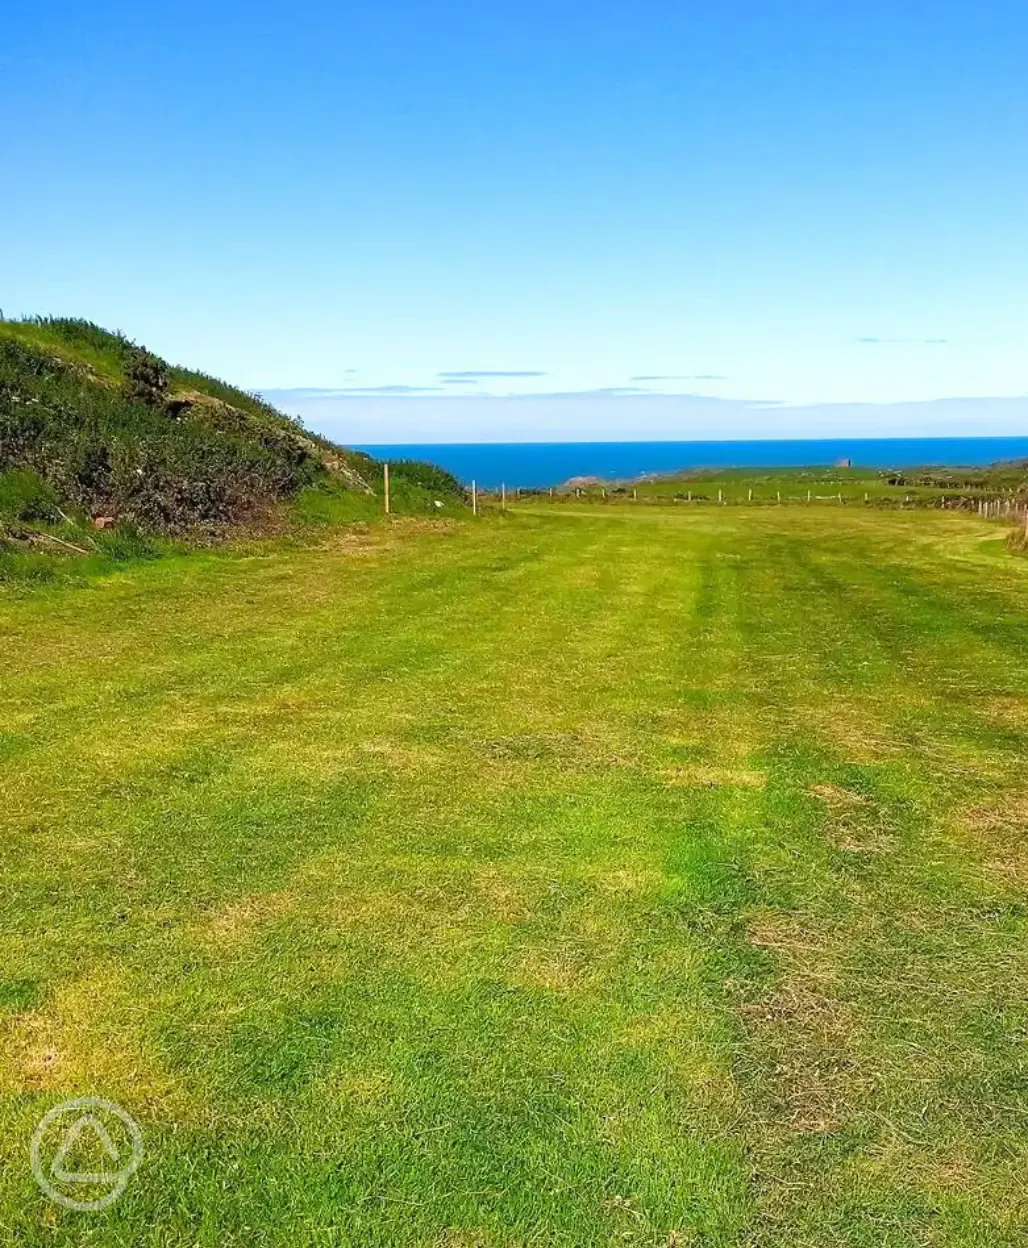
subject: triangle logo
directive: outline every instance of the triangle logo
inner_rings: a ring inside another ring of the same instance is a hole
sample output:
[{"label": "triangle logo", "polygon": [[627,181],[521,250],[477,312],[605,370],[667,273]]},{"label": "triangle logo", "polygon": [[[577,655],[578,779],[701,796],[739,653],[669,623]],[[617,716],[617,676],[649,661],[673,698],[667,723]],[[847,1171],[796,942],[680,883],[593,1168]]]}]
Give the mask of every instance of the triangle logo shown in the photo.
[{"label": "triangle logo", "polygon": [[96,1148],[96,1141],[116,1167],[119,1153],[104,1125],[95,1116],[87,1114],[78,1119],[68,1130],[55,1155],[51,1168],[51,1174],[56,1181],[75,1184],[110,1183],[113,1178],[118,1178],[117,1173],[103,1172],[97,1173],[71,1170],[66,1167],[73,1152],[87,1134],[92,1137],[85,1146]]}]

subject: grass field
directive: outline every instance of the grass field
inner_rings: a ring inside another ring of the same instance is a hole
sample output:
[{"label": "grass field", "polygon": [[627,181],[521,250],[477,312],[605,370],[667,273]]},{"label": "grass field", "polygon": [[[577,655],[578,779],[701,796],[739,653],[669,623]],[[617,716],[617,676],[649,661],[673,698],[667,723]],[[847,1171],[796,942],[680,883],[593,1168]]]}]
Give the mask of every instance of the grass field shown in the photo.
[{"label": "grass field", "polygon": [[[592,478],[584,485],[522,491],[523,501],[551,505],[598,503],[681,504],[770,505],[821,504],[864,505],[880,508],[919,507],[944,507],[977,511],[981,501],[1021,504],[1026,466],[1017,460],[982,468],[928,467],[900,472],[856,466],[786,467],[702,469],[627,482],[599,482]],[[490,491],[489,502],[495,507],[498,491]]]},{"label": "grass field", "polygon": [[[563,507],[446,526],[403,524],[327,539],[322,549],[175,556],[82,585],[0,596],[0,826],[3,830],[0,995],[0,1221],[4,1243],[23,1245],[327,1245],[489,1248],[518,1245],[981,1246],[1028,1244],[1028,562],[1006,551],[1000,531],[965,515],[828,508]],[[124,1195],[103,1212],[77,1213],[48,1202],[29,1172],[29,1136],[49,1106],[91,1092],[120,1104],[140,1122],[146,1152]]]}]

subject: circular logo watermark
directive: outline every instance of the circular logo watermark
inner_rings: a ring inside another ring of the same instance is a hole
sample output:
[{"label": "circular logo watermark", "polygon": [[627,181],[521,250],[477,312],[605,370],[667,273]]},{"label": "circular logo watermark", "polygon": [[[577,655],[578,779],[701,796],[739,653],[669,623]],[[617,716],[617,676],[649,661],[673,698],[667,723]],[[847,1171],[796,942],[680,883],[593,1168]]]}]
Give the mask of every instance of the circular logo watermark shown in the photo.
[{"label": "circular logo watermark", "polygon": [[47,1112],[36,1127],[29,1146],[32,1170],[40,1189],[54,1202],[69,1209],[86,1212],[100,1210],[110,1205],[121,1196],[142,1158],[143,1147],[142,1134],[136,1121],[120,1105],[88,1095],[59,1104]]}]

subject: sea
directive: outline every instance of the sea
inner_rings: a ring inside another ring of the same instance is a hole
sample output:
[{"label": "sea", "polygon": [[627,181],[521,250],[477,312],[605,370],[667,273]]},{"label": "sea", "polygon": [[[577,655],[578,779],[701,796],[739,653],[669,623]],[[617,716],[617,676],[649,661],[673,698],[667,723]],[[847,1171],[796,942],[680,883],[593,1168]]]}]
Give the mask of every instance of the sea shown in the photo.
[{"label": "sea", "polygon": [[359,448],[383,460],[415,459],[431,462],[447,470],[467,485],[473,480],[482,488],[514,487],[533,488],[559,485],[573,477],[595,477],[607,480],[630,480],[651,474],[668,474],[680,470],[738,467],[805,467],[836,464],[849,459],[856,468],[903,469],[924,466],[979,467],[1005,460],[1028,459],[1028,436],[861,439],[533,443],[484,443],[364,445]]}]

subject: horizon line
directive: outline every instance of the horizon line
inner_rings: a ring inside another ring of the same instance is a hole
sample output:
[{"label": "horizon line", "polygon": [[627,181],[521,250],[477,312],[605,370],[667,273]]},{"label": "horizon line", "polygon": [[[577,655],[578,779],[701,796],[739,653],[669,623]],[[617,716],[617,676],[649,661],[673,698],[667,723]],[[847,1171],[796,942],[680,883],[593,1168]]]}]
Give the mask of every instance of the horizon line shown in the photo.
[{"label": "horizon line", "polygon": [[681,438],[588,438],[501,440],[495,439],[461,440],[352,442],[347,444],[357,449],[391,447],[480,446],[486,445],[501,446],[587,445],[592,446],[652,445],[718,445],[768,443],[838,443],[955,442],[995,442],[1028,441],[1028,432],[1013,434],[914,434],[881,436],[867,435],[847,435],[796,437]]}]

